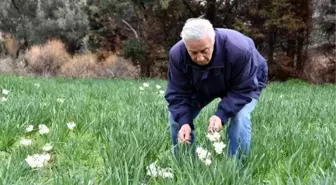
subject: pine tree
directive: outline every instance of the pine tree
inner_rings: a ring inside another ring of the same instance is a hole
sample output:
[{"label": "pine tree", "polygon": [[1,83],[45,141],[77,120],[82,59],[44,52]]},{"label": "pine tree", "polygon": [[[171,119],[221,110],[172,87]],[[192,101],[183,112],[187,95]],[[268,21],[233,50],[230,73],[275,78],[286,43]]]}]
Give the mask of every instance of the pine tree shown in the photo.
[{"label": "pine tree", "polygon": [[335,45],[335,34],[336,14],[336,5],[335,0],[324,0],[320,2],[320,6],[319,9],[320,11],[318,20],[318,24],[321,26],[322,32],[326,34],[326,37],[329,43],[333,45]]}]

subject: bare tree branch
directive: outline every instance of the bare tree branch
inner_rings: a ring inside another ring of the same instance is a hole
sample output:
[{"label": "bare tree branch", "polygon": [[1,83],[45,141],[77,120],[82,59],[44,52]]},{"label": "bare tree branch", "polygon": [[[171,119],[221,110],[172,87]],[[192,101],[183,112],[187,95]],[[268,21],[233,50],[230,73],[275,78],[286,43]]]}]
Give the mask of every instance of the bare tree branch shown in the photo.
[{"label": "bare tree branch", "polygon": [[123,22],[132,30],[136,38],[139,39],[139,37],[136,31],[128,22],[123,19],[121,19],[122,21]]},{"label": "bare tree branch", "polygon": [[219,7],[223,4],[225,0],[221,0],[221,1],[217,3],[218,7]]},{"label": "bare tree branch", "polygon": [[336,61],[334,57],[330,57],[330,55],[328,54],[329,53],[324,51],[323,53],[326,58],[332,63],[336,63]]},{"label": "bare tree branch", "polygon": [[238,0],[235,0],[231,3],[233,4],[229,7],[229,11],[230,13],[235,6],[237,9],[238,4]]},{"label": "bare tree branch", "polygon": [[18,6],[18,5],[15,0],[11,0],[12,3],[15,9],[18,13],[19,14],[22,16],[21,13],[21,11],[19,7]]},{"label": "bare tree branch", "polygon": [[198,16],[197,15],[195,11],[193,11],[193,10],[189,4],[186,0],[183,0],[183,3],[191,13],[193,16],[194,17]]},{"label": "bare tree branch", "polygon": [[225,8],[225,3],[224,4],[225,1],[226,0],[222,0],[217,3],[215,4],[217,4],[217,8],[221,8],[222,4],[223,6],[223,3]]}]

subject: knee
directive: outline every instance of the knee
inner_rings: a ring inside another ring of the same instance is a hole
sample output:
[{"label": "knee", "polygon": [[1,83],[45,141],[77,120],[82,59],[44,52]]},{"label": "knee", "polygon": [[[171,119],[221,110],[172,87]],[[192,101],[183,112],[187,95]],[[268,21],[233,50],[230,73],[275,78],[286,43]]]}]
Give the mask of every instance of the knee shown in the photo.
[{"label": "knee", "polygon": [[168,118],[169,120],[173,120],[173,117],[171,112],[169,110],[168,113]]},{"label": "knee", "polygon": [[242,110],[238,112],[234,118],[233,118],[235,122],[240,122],[246,120],[250,120],[251,116],[251,113],[242,109]]},{"label": "knee", "polygon": [[169,110],[168,112],[168,119],[169,125],[175,129],[179,129],[177,127],[180,125],[174,120],[173,116]]},{"label": "knee", "polygon": [[253,111],[256,105],[257,101],[256,99],[252,99],[252,101],[244,106],[234,117],[234,120],[237,121],[243,121],[248,120],[248,122],[251,118],[251,114]]}]

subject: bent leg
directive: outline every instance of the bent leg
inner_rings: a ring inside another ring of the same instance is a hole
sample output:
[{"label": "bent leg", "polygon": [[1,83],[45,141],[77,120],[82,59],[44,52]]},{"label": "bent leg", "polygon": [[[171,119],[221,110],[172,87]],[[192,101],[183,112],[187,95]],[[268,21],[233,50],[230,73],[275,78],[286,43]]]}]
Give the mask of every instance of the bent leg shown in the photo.
[{"label": "bent leg", "polygon": [[[179,124],[175,121],[174,120],[172,115],[169,110],[168,113],[168,120],[170,128],[170,132],[173,148],[173,153],[176,154],[178,149],[178,135],[180,128]],[[196,131],[192,130],[191,137],[191,144],[194,145],[195,145],[195,132]],[[193,116],[194,120],[197,117],[200,111],[196,111]]]},{"label": "bent leg", "polygon": [[243,154],[246,155],[248,154],[250,149],[251,135],[251,129],[252,125],[251,120],[251,113],[254,109],[257,103],[257,100],[253,99],[250,103],[245,105],[230,122],[230,124],[228,130],[228,137],[229,141],[228,145],[229,149],[228,154],[229,152],[229,156],[233,156],[237,154],[237,151],[238,153],[238,158],[241,158],[241,153],[237,150],[241,149]]},{"label": "bent leg", "polygon": [[[198,91],[196,92],[195,93],[192,101],[192,105],[193,119],[195,119],[199,114],[202,109],[214,99],[206,97],[200,92]],[[173,117],[170,111],[168,109],[168,120],[170,128],[170,133],[172,141],[173,148],[173,152],[175,155],[178,149],[178,133],[180,129],[180,127],[178,123],[174,121]],[[195,139],[196,141],[195,131],[196,130],[192,129],[191,138],[191,143],[193,146],[193,150],[197,149],[196,148],[196,144]]]}]

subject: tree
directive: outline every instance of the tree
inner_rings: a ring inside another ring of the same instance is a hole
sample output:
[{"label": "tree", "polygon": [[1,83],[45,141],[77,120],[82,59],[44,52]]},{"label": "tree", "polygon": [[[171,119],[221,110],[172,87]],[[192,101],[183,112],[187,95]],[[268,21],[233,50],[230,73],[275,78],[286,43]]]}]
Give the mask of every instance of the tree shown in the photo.
[{"label": "tree", "polygon": [[319,24],[321,28],[323,33],[326,34],[326,37],[330,45],[335,45],[335,38],[336,40],[335,34],[336,14],[336,9],[335,11],[336,5],[335,0],[324,0],[320,2],[319,7],[320,13],[319,11],[318,24]]},{"label": "tree", "polygon": [[45,1],[37,0],[2,0],[0,3],[1,10],[0,11],[0,31],[12,33],[18,40],[22,40],[22,47],[25,48],[35,44],[42,43],[51,38],[58,38],[63,40],[67,45],[69,51],[73,52],[79,49],[81,39],[87,34],[88,28],[88,21],[85,12],[83,11],[86,4],[86,0],[43,0]]},{"label": "tree", "polygon": [[309,36],[311,32],[312,22],[312,0],[306,1],[284,0],[254,0],[250,1],[244,1],[239,4],[238,11],[235,21],[234,28],[243,32],[252,37],[255,42],[257,47],[266,57],[270,66],[270,76],[282,75],[284,78],[289,77],[296,77],[300,76],[299,72],[304,64],[307,48],[309,41]]},{"label": "tree", "polygon": [[[131,58],[134,63],[140,65],[140,72],[143,77],[150,77],[151,67],[162,52],[161,53],[163,47],[165,51],[166,40],[169,40],[170,36],[166,28],[170,26],[171,23],[177,26],[177,22],[173,22],[166,18],[173,14],[165,10],[170,2],[170,0],[163,0],[159,2],[151,0],[129,0],[121,2],[116,0],[108,0],[104,1],[93,1],[89,3],[90,7],[90,25],[92,32],[91,42],[96,43],[96,50],[105,50],[119,52],[123,53],[125,57]],[[174,39],[177,37],[174,34]]]},{"label": "tree", "polygon": [[[310,64],[307,69],[308,73],[312,71],[317,75],[310,75],[312,81],[317,82],[335,82],[335,68],[336,64],[335,53],[336,52],[335,45],[336,47],[335,38],[335,31],[336,11],[335,0],[316,0],[315,5],[315,10],[313,18],[314,22],[314,31],[311,36],[313,40],[311,50],[312,55]],[[319,61],[314,60],[318,56],[322,59]]]}]

